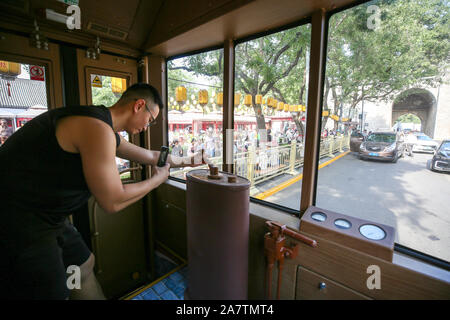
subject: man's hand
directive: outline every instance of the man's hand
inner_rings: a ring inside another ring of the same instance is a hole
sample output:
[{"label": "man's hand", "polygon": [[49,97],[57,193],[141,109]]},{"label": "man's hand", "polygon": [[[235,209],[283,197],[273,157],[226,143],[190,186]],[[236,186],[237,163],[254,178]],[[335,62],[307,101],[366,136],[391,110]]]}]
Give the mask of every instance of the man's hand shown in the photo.
[{"label": "man's hand", "polygon": [[165,180],[166,181],[169,175],[170,171],[170,165],[171,164],[167,163],[166,164],[164,167],[152,166],[152,175],[151,179],[153,180],[154,178],[158,183],[159,181],[158,185],[162,184]]},{"label": "man's hand", "polygon": [[193,167],[195,167],[207,164],[212,164],[208,157],[204,151],[204,149],[201,149],[201,151],[199,151],[192,156],[191,160],[191,164],[188,164],[188,166]]}]

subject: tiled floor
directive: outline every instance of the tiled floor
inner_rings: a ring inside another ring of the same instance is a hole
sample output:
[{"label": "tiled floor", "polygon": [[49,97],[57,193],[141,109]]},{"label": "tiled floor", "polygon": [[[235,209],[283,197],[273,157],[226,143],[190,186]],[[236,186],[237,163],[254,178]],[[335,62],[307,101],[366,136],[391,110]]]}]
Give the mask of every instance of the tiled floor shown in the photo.
[{"label": "tiled floor", "polygon": [[186,278],[187,272],[187,265],[185,267],[172,274],[153,285],[152,286],[133,298],[132,300],[184,300],[184,292],[186,288],[187,284]]},{"label": "tiled floor", "polygon": [[[187,266],[184,267],[164,278],[131,299],[133,300],[184,300],[184,294],[187,284],[186,278],[187,272]],[[169,259],[160,252],[156,252],[155,257],[155,272],[156,278],[160,278],[172,272],[175,268],[179,267],[174,261]]]}]

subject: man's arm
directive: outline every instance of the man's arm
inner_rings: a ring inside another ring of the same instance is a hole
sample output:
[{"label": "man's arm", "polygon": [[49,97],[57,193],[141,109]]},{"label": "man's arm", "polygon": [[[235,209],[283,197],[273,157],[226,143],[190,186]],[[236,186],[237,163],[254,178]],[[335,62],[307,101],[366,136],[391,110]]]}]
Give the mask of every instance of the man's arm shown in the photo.
[{"label": "man's arm", "polygon": [[108,212],[117,212],[142,198],[150,191],[158,186],[167,179],[169,166],[161,168],[157,168],[153,176],[149,179],[140,182],[123,185],[115,163],[116,139],[110,127],[102,121],[90,118],[85,118],[79,127],[82,128],[75,133],[73,137],[73,142],[79,151],[81,156],[84,175],[88,186],[91,192],[103,209]]},{"label": "man's arm", "polygon": [[[119,146],[117,149],[116,156],[125,159],[142,164],[156,166],[160,153],[160,151],[148,150],[137,146],[120,137],[121,141]],[[170,155],[168,156],[167,163],[169,163],[171,168],[175,168],[188,166],[193,167],[209,163],[204,155],[201,159],[199,153],[189,157],[177,157]]]}]

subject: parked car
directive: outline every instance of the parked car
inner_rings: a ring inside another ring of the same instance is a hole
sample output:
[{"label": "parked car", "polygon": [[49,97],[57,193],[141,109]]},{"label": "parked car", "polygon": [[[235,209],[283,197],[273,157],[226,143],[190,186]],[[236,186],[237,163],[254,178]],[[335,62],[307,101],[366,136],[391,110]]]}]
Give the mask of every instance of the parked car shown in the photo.
[{"label": "parked car", "polygon": [[431,161],[431,170],[434,171],[450,172],[450,140],[444,140],[440,145],[435,152],[433,157]]},{"label": "parked car", "polygon": [[415,152],[422,152],[433,153],[438,148],[439,144],[430,138],[430,137],[423,133],[414,133],[417,139],[413,146],[412,151]]},{"label": "parked car", "polygon": [[362,133],[358,132],[354,132],[351,134],[350,141],[350,151],[353,152],[358,152],[361,144],[364,140],[364,136]]},{"label": "parked car", "polygon": [[394,162],[397,162],[398,158],[404,156],[405,150],[404,138],[403,134],[399,133],[391,132],[374,132],[367,136],[367,137],[363,143],[361,143],[359,150],[359,158],[363,160],[368,159],[385,160]]}]

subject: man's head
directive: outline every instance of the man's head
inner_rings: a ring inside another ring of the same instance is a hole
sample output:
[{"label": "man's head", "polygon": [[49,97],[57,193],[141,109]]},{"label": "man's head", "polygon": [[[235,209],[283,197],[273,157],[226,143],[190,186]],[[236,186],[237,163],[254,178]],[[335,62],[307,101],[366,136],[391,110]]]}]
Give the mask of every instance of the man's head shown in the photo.
[{"label": "man's head", "polygon": [[129,133],[134,134],[145,130],[149,126],[155,123],[157,116],[164,106],[159,92],[151,85],[144,83],[138,83],[129,87],[122,95],[117,104],[125,107],[128,111],[132,112],[125,129]]}]

